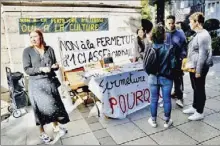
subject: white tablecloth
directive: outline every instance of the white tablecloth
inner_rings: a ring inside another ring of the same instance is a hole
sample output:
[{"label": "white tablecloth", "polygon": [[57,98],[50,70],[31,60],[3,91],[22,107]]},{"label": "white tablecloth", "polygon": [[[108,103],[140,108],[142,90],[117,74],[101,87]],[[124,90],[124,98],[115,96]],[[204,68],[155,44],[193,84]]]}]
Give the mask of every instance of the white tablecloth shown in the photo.
[{"label": "white tablecloth", "polygon": [[142,63],[135,62],[137,63],[130,63],[122,66],[117,70],[107,72],[106,69],[93,70],[80,75],[84,76],[83,77],[86,84],[87,83],[91,92],[99,98],[102,103],[102,109],[104,114],[109,117],[116,118],[124,118],[128,115],[149,105],[150,92],[148,88],[147,77],[148,76],[143,70]]}]

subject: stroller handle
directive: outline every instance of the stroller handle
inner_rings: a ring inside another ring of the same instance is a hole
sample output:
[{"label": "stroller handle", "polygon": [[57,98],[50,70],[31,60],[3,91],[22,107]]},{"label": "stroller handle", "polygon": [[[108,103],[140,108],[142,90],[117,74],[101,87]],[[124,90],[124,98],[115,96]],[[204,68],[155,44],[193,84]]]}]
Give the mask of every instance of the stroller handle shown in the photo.
[{"label": "stroller handle", "polygon": [[11,69],[8,67],[4,67],[6,68],[6,72],[9,73],[11,73]]}]

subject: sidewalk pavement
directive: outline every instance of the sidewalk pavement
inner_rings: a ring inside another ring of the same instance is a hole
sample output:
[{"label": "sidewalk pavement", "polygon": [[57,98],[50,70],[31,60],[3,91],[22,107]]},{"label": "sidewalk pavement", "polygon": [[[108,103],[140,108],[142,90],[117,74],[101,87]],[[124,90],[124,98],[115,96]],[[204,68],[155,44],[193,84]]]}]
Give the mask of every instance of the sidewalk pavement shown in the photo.
[{"label": "sidewalk pavement", "polygon": [[[163,127],[163,108],[158,108],[158,127],[154,128],[150,127],[147,121],[150,115],[149,106],[128,116],[124,119],[119,120],[94,117],[88,118],[89,110],[92,106],[86,108],[84,105],[80,105],[77,109],[73,111],[70,115],[71,122],[66,125],[69,131],[64,137],[57,141],[55,145],[114,145],[118,144],[123,145],[186,145],[204,145],[220,145],[220,62],[218,61],[210,70],[207,77],[206,90],[207,99],[204,112],[205,116],[204,120],[198,121],[188,121],[187,115],[183,114],[181,109],[175,104],[175,100],[172,100],[172,118],[174,122],[173,126],[167,129]],[[29,112],[20,118],[16,119],[11,116],[8,122],[6,120],[1,122],[1,145],[32,145],[41,144],[39,137],[39,130],[35,125],[33,112],[29,106]],[[185,73],[184,80],[185,88],[184,92],[185,108],[192,103],[192,97],[193,95],[190,82],[189,75]],[[46,130],[52,137],[52,126],[47,124]]]}]

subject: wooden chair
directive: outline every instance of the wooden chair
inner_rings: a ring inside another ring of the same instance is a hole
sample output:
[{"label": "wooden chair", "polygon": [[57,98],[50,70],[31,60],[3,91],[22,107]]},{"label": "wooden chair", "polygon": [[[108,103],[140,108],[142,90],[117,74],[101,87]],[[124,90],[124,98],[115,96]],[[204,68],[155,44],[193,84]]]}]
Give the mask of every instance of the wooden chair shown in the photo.
[{"label": "wooden chair", "polygon": [[[89,90],[87,85],[85,85],[85,82],[84,84],[82,77],[78,74],[84,72],[84,68],[77,68],[79,69],[75,69],[70,71],[65,71],[64,74],[64,80],[69,82],[69,87],[71,88],[70,95],[71,93],[74,97],[81,98],[79,95],[79,93],[85,92],[87,95],[87,99],[85,100],[84,101],[85,106],[87,106],[88,99],[90,98],[90,90]],[[80,90],[82,91],[79,91]]]},{"label": "wooden chair", "polygon": [[[80,98],[82,98],[78,95],[83,92],[87,94],[87,98],[84,101],[85,106],[87,107],[88,101],[90,99],[92,99],[97,109],[98,113],[98,117],[100,117],[100,112],[98,107],[96,103],[95,97],[90,96],[90,92],[89,88],[83,81],[83,79],[79,74],[84,72],[86,68],[87,71],[93,68],[90,67],[92,66],[96,68],[94,69],[102,68],[102,66],[101,62],[97,62],[95,65],[91,65],[91,64],[85,67],[85,68],[83,67],[64,72],[64,80],[69,82],[69,86],[71,89],[70,94],[71,94],[75,97]],[[79,91],[80,90],[82,91]]]}]

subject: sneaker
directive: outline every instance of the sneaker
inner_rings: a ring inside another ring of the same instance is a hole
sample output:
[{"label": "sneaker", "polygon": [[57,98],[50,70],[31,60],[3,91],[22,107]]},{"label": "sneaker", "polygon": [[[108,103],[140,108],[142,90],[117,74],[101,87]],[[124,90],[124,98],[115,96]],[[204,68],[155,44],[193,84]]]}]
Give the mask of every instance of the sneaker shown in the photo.
[{"label": "sneaker", "polygon": [[163,103],[162,101],[159,105],[159,107],[161,107],[162,109],[163,105]]},{"label": "sneaker", "polygon": [[184,104],[183,106],[183,100],[178,99],[177,101],[176,99],[176,104],[182,108],[183,108]]},{"label": "sneaker", "polygon": [[60,137],[61,137],[68,133],[68,130],[66,128],[59,126],[55,126],[57,127],[53,127],[55,133],[58,132],[59,132]]},{"label": "sneaker", "polygon": [[152,118],[150,118],[149,117],[148,122],[151,126],[155,128],[156,126],[157,128],[157,125],[156,121],[152,120]]},{"label": "sneaker", "polygon": [[197,112],[194,113],[194,114],[188,117],[188,119],[193,121],[198,120],[200,120],[204,118],[204,115]]},{"label": "sneaker", "polygon": [[50,143],[52,141],[51,137],[47,135],[47,134],[43,132],[44,133],[39,134],[41,135],[39,136],[42,141],[46,144]]},{"label": "sneaker", "polygon": [[183,110],[183,113],[188,114],[194,114],[196,111],[196,109],[191,106],[190,108]]},{"label": "sneaker", "polygon": [[166,128],[170,127],[173,123],[172,119],[169,119],[169,121],[165,121],[164,126],[164,128]]}]

